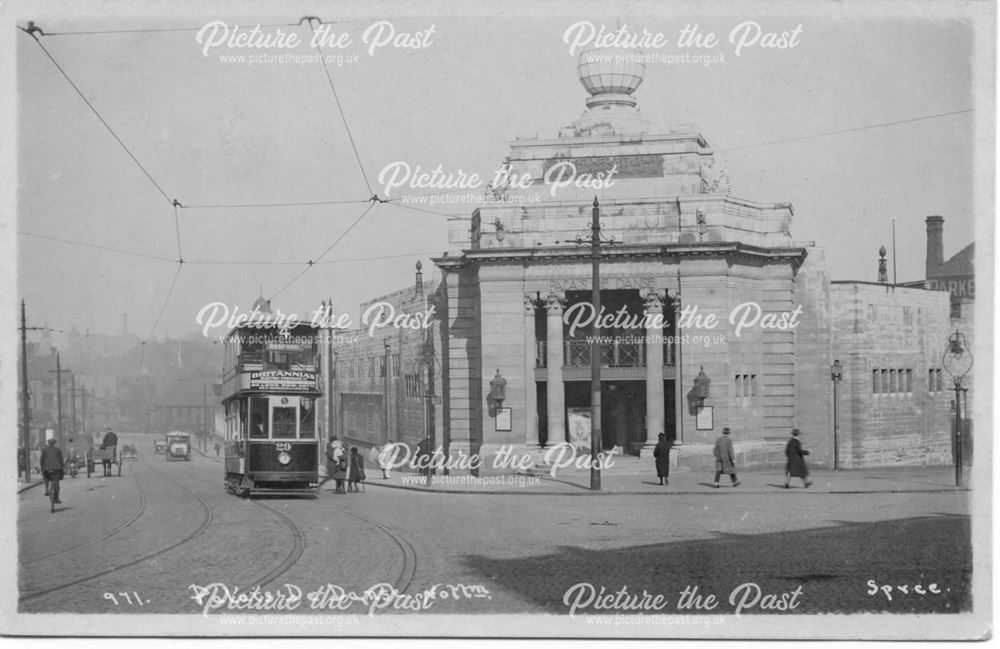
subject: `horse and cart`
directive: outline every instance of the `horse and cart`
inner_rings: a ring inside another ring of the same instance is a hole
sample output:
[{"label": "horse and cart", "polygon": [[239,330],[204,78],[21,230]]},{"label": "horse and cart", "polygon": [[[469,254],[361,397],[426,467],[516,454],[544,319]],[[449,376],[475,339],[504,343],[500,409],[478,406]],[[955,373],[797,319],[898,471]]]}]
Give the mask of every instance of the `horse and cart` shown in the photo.
[{"label": "horse and cart", "polygon": [[[100,464],[104,470],[104,477],[113,475],[113,466],[117,464],[117,476],[122,476],[122,458],[118,452],[118,439],[116,434],[109,429],[103,436],[99,444],[95,440],[88,451],[86,461],[88,479],[94,473],[96,465]],[[131,448],[127,444],[125,448]]]}]

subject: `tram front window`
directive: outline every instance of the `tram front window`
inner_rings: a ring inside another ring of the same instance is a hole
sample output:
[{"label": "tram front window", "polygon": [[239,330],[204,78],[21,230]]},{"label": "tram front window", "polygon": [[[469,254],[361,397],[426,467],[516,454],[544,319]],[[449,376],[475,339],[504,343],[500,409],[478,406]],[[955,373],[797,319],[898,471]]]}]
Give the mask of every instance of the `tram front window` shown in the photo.
[{"label": "tram front window", "polygon": [[294,439],[296,436],[296,407],[275,407],[272,412],[273,422],[273,437],[285,439],[290,438]]},{"label": "tram front window", "polygon": [[250,438],[260,439],[269,437],[267,428],[268,424],[268,403],[266,399],[255,398],[251,400],[250,433]]},{"label": "tram front window", "polygon": [[303,398],[300,401],[300,438],[305,439],[311,439],[315,437],[315,411],[313,399]]}]

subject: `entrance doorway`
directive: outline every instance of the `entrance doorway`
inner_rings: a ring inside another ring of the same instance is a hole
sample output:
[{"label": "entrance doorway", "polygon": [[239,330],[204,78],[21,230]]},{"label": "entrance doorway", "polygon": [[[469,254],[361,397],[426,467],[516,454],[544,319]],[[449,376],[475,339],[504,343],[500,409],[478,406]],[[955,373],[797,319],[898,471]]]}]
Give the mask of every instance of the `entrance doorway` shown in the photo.
[{"label": "entrance doorway", "polygon": [[[625,453],[633,452],[637,453],[645,439],[645,417],[646,405],[645,382],[637,380],[622,380],[620,381],[603,381],[601,394],[602,414],[601,418],[602,438],[602,448],[607,450],[619,445]],[[565,399],[567,410],[574,408],[589,408],[591,404],[590,381],[572,381],[565,383]]]},{"label": "entrance doorway", "polygon": [[[621,447],[623,453],[638,455],[647,438],[646,423],[646,388],[644,380],[612,380],[602,382],[602,449],[608,450],[616,446]],[[569,422],[571,409],[590,409],[590,391],[591,385],[589,381],[568,381],[564,383],[566,412],[564,421]],[[540,443],[545,447],[568,439],[567,430],[555,436],[551,436],[547,428],[546,399],[547,385],[540,381],[537,385],[537,416]],[[664,381],[664,431],[672,442],[676,437],[676,419],[674,387],[674,381]]]}]

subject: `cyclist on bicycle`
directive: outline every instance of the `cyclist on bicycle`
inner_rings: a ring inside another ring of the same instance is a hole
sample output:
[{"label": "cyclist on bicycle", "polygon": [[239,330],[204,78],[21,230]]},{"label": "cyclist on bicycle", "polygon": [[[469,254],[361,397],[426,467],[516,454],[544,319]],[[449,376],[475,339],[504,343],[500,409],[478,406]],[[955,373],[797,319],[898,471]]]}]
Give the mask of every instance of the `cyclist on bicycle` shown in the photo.
[{"label": "cyclist on bicycle", "polygon": [[46,446],[41,453],[41,466],[45,488],[45,495],[48,496],[51,490],[54,497],[54,502],[58,504],[62,502],[59,499],[59,482],[62,478],[64,462],[62,452],[56,445],[57,442],[55,438],[50,438]]}]

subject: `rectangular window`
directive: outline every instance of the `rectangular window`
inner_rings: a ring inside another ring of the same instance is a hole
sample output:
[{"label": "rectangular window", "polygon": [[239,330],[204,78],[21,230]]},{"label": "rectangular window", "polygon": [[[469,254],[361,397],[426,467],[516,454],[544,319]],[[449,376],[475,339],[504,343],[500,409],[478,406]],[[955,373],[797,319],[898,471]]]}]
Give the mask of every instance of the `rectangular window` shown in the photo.
[{"label": "rectangular window", "polygon": [[936,387],[938,391],[943,391],[942,370],[940,369],[935,369],[936,377]]},{"label": "rectangular window", "polygon": [[907,368],[904,372],[904,392],[908,393],[912,393],[912,370]]},{"label": "rectangular window", "polygon": [[315,438],[316,429],[315,404],[316,402],[312,399],[302,397],[300,401],[299,434],[300,438],[305,439],[311,439]]},{"label": "rectangular window", "polygon": [[256,439],[263,439],[268,437],[268,402],[266,398],[251,398],[250,426],[250,437]]},{"label": "rectangular window", "polygon": [[736,398],[740,398],[743,396],[742,381],[742,375],[735,375],[734,380],[734,395]]},{"label": "rectangular window", "polygon": [[882,392],[881,371],[876,369],[872,371],[873,390],[873,394],[881,394]]},{"label": "rectangular window", "polygon": [[898,373],[895,369],[889,370],[889,375],[890,385],[889,392],[894,394],[899,392]]},{"label": "rectangular window", "polygon": [[881,393],[886,394],[891,392],[891,388],[889,380],[889,374],[888,370],[883,369],[880,371],[881,379]]},{"label": "rectangular window", "polygon": [[758,392],[757,378],[756,375],[750,375],[750,396],[757,396]]},{"label": "rectangular window", "polygon": [[273,438],[287,439],[296,437],[296,407],[276,407],[272,409],[273,425]]}]

